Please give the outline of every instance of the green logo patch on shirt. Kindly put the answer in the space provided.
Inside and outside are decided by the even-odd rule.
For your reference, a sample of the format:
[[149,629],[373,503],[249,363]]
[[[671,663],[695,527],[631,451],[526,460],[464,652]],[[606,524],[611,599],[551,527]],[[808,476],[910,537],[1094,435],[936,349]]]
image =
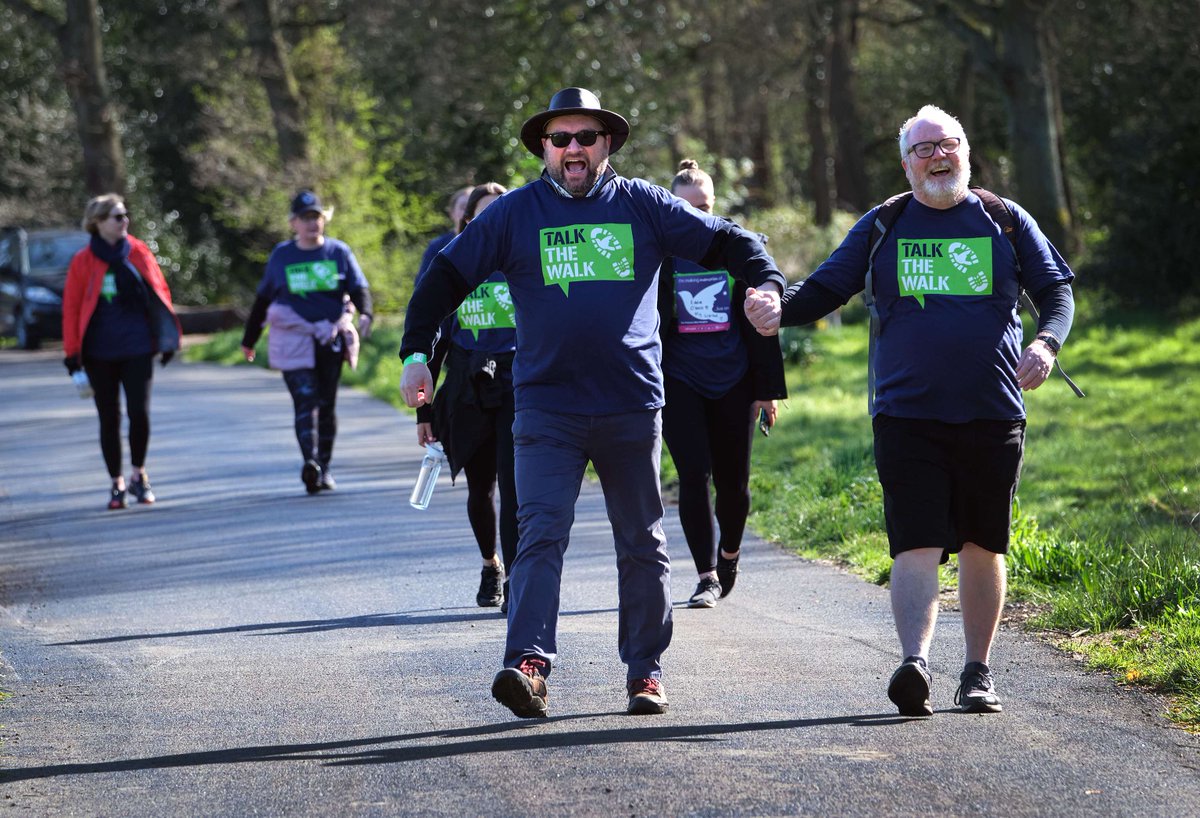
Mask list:
[[515,314],[509,287],[506,282],[491,282],[480,285],[464,300],[457,312],[457,319],[461,327],[471,331],[477,341],[481,330],[515,328]]
[[100,292],[101,296],[104,297],[107,303],[111,304],[113,298],[117,293],[117,289],[115,281],[115,275],[111,272],[107,272],[104,276]]
[[289,291],[294,294],[303,296],[312,291],[335,291],[338,287],[337,263],[332,260],[319,260],[319,261],[290,264],[285,267],[285,274]]
[[568,287],[572,282],[587,281],[634,281],[633,241],[631,224],[574,225],[540,230],[540,248],[543,277],[546,286],[557,285],[569,296]]
[[897,272],[900,296],[915,296],[923,309],[925,296],[931,294],[960,296],[991,295],[993,282],[992,253],[992,240],[988,237],[950,239],[897,240]]

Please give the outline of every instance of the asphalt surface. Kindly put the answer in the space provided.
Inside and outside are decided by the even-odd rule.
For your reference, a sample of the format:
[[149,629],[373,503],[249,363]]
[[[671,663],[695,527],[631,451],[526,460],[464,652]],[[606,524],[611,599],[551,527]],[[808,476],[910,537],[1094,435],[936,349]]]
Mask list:
[[406,501],[420,458],[411,417],[351,389],[341,391],[335,493],[305,496],[290,425],[290,401],[278,373],[179,362],[155,373],[149,467],[159,504],[110,513],[93,405],[77,398],[56,354],[4,350],[0,359],[0,688],[11,694],[0,706],[0,815],[45,816],[445,815],[1105,815],[1200,816],[1200,738],[1166,726],[1158,699],[1120,687],[1025,633],[1004,627],[992,657],[1004,714],[959,715],[951,704],[961,663],[961,625],[956,612],[943,611],[933,652],[934,718],[898,718],[883,692],[898,658],[886,591],[751,538],[737,589],[713,611],[684,607],[696,580],[672,509],[667,530],[676,562],[674,641],[663,662],[671,709],[665,716],[625,716],[624,669],[616,655],[615,564],[602,498],[596,486],[584,487],[564,573],[559,662],[549,680],[551,719],[520,721],[490,698],[490,680],[500,665],[505,624],[498,612],[473,606],[480,562],[465,519],[465,486],[441,482],[428,512],[413,511]]

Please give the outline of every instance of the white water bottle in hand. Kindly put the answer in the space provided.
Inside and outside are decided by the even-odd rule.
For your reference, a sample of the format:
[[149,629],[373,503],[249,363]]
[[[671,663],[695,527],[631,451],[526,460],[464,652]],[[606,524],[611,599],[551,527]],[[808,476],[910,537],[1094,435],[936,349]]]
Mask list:
[[84,370],[80,369],[72,373],[71,377],[81,399],[87,399],[92,397],[94,392],[87,375]]
[[410,505],[415,509],[424,510],[428,507],[445,458],[443,451],[437,442],[426,443],[426,453],[423,457],[419,473],[410,497]]

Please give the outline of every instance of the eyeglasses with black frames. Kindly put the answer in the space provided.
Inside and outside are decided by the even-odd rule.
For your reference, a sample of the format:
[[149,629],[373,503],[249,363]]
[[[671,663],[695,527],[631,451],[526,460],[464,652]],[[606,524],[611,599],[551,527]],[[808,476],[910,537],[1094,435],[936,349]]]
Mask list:
[[936,149],[940,147],[945,156],[954,154],[959,150],[962,140],[956,137],[949,137],[937,142],[929,141],[914,143],[908,150],[909,153],[913,153],[919,158],[925,159],[932,157]]
[[608,136],[610,132],[587,129],[576,132],[555,132],[543,134],[541,139],[549,139],[553,146],[560,149],[568,147],[573,139],[582,147],[592,147],[600,136]]
[[124,221],[129,219],[128,213],[124,211],[119,212],[110,212],[107,218],[116,221]]

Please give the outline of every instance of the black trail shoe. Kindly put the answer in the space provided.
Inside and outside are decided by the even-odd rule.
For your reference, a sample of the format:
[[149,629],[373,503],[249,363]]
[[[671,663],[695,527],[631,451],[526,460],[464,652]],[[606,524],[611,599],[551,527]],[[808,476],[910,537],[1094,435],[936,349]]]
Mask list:
[[988,665],[980,662],[970,662],[965,665],[960,677],[960,684],[955,695],[954,702],[965,713],[997,713],[1003,710],[1000,700],[995,691],[993,679]]
[[718,558],[716,570],[720,589],[720,598],[724,598],[732,592],[739,570],[740,550],[737,556],[731,559],[727,559],[718,552]]
[[301,472],[301,479],[305,486],[307,493],[311,495],[316,494],[321,490],[320,482],[322,475],[322,470],[320,465],[316,460],[310,459],[305,462]]
[[497,673],[492,684],[492,695],[499,702],[510,709],[516,715],[523,718],[545,718],[548,714],[548,689],[541,672],[546,666],[546,662],[540,658],[527,657],[515,668],[506,668]]
[[892,675],[887,691],[889,699],[896,704],[901,715],[912,717],[931,716],[933,711],[929,698],[932,680],[924,661],[917,656],[907,657]]
[[107,510],[116,510],[128,508],[128,504],[125,489],[113,487],[110,491],[110,498],[107,504]]
[[627,684],[628,700],[627,713],[633,715],[649,715],[665,713],[669,705],[661,680],[653,678],[632,679]]
[[502,605],[505,596],[503,588],[505,579],[503,566],[486,565],[482,568],[480,585],[476,597],[478,607],[497,607]]
[[693,594],[688,601],[688,608],[714,608],[718,599],[723,596],[721,583],[713,577],[707,577],[700,580]]

